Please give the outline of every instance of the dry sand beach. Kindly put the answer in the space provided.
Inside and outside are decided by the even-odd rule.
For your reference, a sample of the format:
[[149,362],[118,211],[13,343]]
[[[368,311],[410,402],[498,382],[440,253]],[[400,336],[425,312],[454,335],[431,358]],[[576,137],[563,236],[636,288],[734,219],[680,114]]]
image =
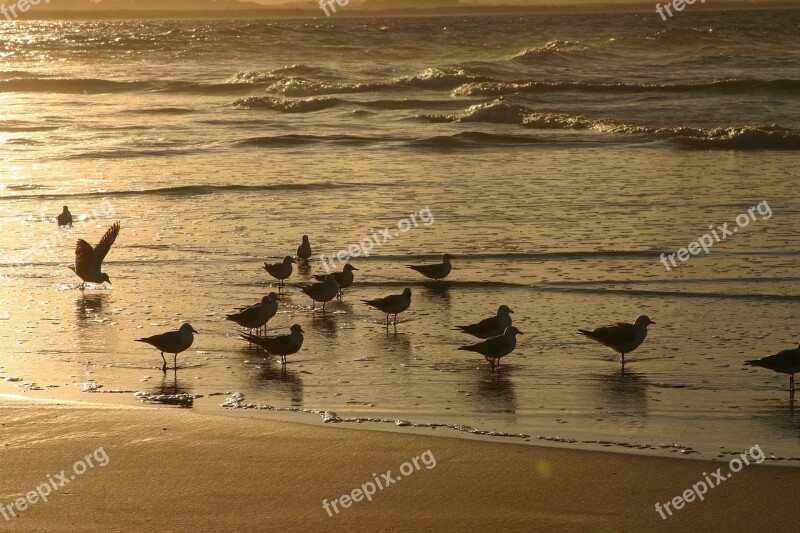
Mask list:
[[[746,468],[714,489],[713,497],[690,503],[665,521],[655,512],[654,503],[680,493],[720,466],[718,462],[631,456],[622,454],[559,449],[312,426],[244,417],[214,416],[154,408],[135,408],[93,404],[37,402],[6,396],[1,399],[3,475],[0,487],[0,502],[8,504],[41,484],[49,473],[56,474],[101,446],[107,455],[107,465],[91,468],[52,494],[46,503],[38,502],[0,526],[9,531],[72,531],[79,530],[149,531],[583,531],[606,532],[679,531],[794,531],[800,515],[796,502],[796,469],[762,465]],[[349,493],[389,469],[396,477],[399,466],[429,449],[436,460],[433,469],[424,467],[376,493],[371,501],[354,502],[330,517],[321,503]]]

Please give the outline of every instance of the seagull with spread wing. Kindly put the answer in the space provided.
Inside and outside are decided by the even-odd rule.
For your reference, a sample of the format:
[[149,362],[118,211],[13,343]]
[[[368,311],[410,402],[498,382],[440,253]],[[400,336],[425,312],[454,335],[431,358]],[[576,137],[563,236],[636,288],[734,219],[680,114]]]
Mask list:
[[84,289],[87,282],[91,283],[100,284],[107,282],[111,284],[108,274],[102,272],[102,263],[115,241],[120,231],[120,222],[115,222],[106,232],[101,239],[97,246],[93,248],[89,243],[82,239],[77,241],[75,256],[75,265],[68,267],[72,270],[82,279],[81,289]]

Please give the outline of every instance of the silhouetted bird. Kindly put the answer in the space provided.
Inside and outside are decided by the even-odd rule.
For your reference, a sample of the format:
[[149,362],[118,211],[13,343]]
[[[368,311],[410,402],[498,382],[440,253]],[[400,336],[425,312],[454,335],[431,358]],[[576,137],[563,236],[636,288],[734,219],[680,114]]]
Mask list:
[[167,368],[167,364],[164,355],[165,352],[174,354],[174,368],[177,369],[176,359],[178,354],[188,349],[193,343],[193,335],[198,333],[190,324],[185,323],[177,331],[173,331],[145,338],[137,339],[135,341],[146,343],[151,345],[158,349],[161,353],[163,364],[162,371],[166,372]]
[[81,289],[85,287],[86,282],[101,284],[105,282],[111,283],[108,275],[102,272],[102,263],[116,239],[120,230],[120,224],[116,221],[107,231],[101,239],[98,245],[94,248],[83,239],[78,240],[75,255],[75,267],[69,266],[83,281]]
[[642,315],[637,318],[634,324],[625,323],[621,323],[600,327],[590,331],[581,329],[579,333],[621,354],[621,362],[624,366],[625,360],[625,354],[633,351],[641,345],[645,339],[648,333],[647,326],[655,323],[646,316]]

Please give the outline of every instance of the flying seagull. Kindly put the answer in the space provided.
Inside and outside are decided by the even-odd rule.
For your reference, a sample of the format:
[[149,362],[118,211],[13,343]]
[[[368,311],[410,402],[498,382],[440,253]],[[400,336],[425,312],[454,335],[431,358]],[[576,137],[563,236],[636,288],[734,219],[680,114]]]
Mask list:
[[184,323],[177,331],[173,331],[145,338],[136,339],[137,342],[143,342],[153,346],[161,352],[163,363],[162,371],[166,372],[167,368],[167,364],[164,355],[165,352],[174,354],[174,369],[177,369],[176,359],[178,354],[188,349],[193,343],[193,335],[198,333],[190,324]]
[[456,326],[456,329],[482,339],[486,339],[500,335],[504,333],[506,328],[512,325],[512,320],[510,316],[513,312],[507,305],[502,305],[498,308],[496,316],[484,319],[476,324],[465,326]]
[[298,259],[304,260],[308,260],[312,255],[312,249],[307,235],[303,235],[301,244],[297,250],[297,255]]
[[524,334],[514,326],[510,326],[505,329],[504,334],[493,337],[473,345],[463,346],[459,347],[458,350],[470,351],[478,353],[484,356],[491,365],[491,371],[495,372],[495,365],[499,371],[501,358],[511,353],[516,348],[516,335]]
[[262,337],[249,334],[242,334],[241,338],[259,346],[265,350],[268,354],[281,357],[282,366],[286,364],[286,356],[296,354],[301,348],[304,340],[304,332],[302,328],[299,324],[295,324],[290,328],[291,334],[272,337]]
[[73,218],[71,213],[66,205],[65,205],[62,212],[57,216],[57,220],[58,226],[73,226]]
[[101,239],[98,245],[94,248],[87,242],[82,239],[77,241],[75,256],[75,266],[68,267],[75,272],[83,281],[80,289],[84,289],[86,282],[101,284],[105,282],[111,283],[108,275],[101,271],[103,261],[118,236],[120,229],[120,224],[116,221],[107,231]]
[[301,286],[301,290],[312,299],[312,311],[315,307],[315,302],[321,302],[323,305],[322,309],[325,310],[325,303],[334,299],[338,293],[339,287],[333,274],[327,274],[325,277],[325,281],[321,283],[316,283],[309,285]]
[[634,324],[624,323],[621,322],[616,324],[600,327],[590,331],[581,329],[577,331],[581,334],[621,354],[621,362],[624,367],[625,361],[625,354],[633,351],[641,345],[645,339],[648,333],[647,326],[651,324],[655,324],[649,317],[642,315],[637,318]]
[[264,269],[273,277],[278,280],[278,285],[279,289],[285,286],[285,280],[291,276],[293,269],[292,264],[296,262],[291,256],[285,256],[282,262],[273,264],[264,263]]
[[766,368],[773,371],[790,375],[789,391],[793,394],[795,390],[794,379],[794,374],[800,372],[800,343],[797,348],[784,350],[776,354],[758,359],[745,361],[745,365],[761,367]]
[[392,295],[382,298],[370,300],[363,300],[364,303],[386,314],[386,327],[389,327],[389,316],[394,314],[394,323],[396,328],[397,318],[398,314],[407,310],[411,304],[411,298],[412,292],[410,288],[405,288],[401,294],[397,295]]
[[278,310],[278,295],[272,292],[262,298],[261,302],[240,310],[239,312],[227,315],[226,319],[234,322],[240,326],[251,330],[255,329],[257,330],[266,325],[269,320],[274,317]]
[[[339,288],[338,293],[338,297],[341,297],[343,289],[349,288],[354,282],[354,276],[353,271],[357,271],[358,269],[349,264],[345,264],[343,268],[342,272],[336,272],[332,274],[337,282]],[[325,281],[326,275],[314,275],[314,278],[319,281]]]
[[426,265],[407,265],[407,267],[420,273],[426,277],[437,281],[446,278],[450,273],[452,269],[451,259],[455,258],[449,254],[444,254],[442,263]]

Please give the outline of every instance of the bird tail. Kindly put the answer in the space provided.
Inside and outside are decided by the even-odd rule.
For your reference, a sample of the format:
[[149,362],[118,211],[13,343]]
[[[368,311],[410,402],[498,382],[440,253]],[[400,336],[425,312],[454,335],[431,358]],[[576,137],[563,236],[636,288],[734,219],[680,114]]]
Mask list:
[[761,366],[761,364],[760,360],[748,360],[744,362],[745,365],[750,366]]
[[465,332],[468,330],[468,326],[456,326],[451,330]]
[[579,329],[578,332],[583,335],[590,338],[594,338],[593,334],[591,331],[582,329]]
[[457,350],[470,351],[474,352],[476,351],[473,346],[462,346],[458,348],[457,349]]
[[416,265],[407,265],[406,264],[407,268],[409,268],[416,271],[420,271],[420,267]]
[[240,333],[240,338],[241,338],[255,344],[258,344],[261,339],[259,336],[248,333]]

